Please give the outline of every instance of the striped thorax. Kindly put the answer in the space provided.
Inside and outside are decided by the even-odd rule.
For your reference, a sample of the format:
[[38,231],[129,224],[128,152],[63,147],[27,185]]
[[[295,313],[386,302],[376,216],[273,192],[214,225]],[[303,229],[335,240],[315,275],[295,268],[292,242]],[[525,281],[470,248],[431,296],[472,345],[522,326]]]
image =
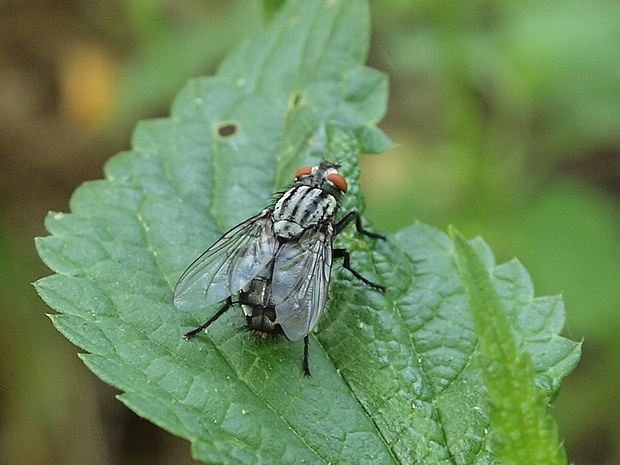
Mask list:
[[296,174],[296,180],[295,185],[285,192],[277,202],[273,210],[274,232],[283,239],[289,239],[301,236],[305,230],[333,220],[337,212],[341,195],[347,190],[347,184],[343,177],[338,173],[335,165],[324,162],[317,166],[301,168]]

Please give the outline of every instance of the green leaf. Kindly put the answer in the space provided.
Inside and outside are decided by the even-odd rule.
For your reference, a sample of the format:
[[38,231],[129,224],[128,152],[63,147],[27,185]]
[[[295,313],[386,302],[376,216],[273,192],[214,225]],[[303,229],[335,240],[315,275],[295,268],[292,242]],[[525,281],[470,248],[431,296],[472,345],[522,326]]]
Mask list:
[[[188,343],[181,335],[213,315],[180,313],[172,306],[172,290],[183,269],[226,230],[269,205],[272,194],[287,186],[295,169],[324,157],[339,161],[350,186],[342,209],[362,208],[358,161],[362,149],[386,147],[390,140],[375,127],[386,106],[386,76],[363,66],[368,46],[368,7],[364,0],[324,2],[287,1],[262,36],[228,56],[215,77],[192,80],[176,99],[170,118],[143,122],[135,130],[132,151],[113,157],[105,166],[105,180],[84,183],[72,196],[70,214],[50,213],[45,224],[51,235],[37,240],[38,254],[56,274],[37,281],[37,292],[58,313],[50,316],[56,328],[86,353],[80,356],[97,376],[124,392],[118,397],[135,412],[169,431],[191,441],[194,457],[207,463],[356,463],[389,464],[398,463],[477,464],[496,463],[490,448],[489,396],[477,354],[478,336],[448,236],[418,223],[383,241],[360,237],[351,227],[342,232],[336,244],[352,251],[352,265],[366,277],[390,287],[386,295],[372,290],[336,265],[333,270],[328,309],[310,343],[311,380],[301,377],[302,344],[285,340],[265,341],[239,330],[244,322],[239,309],[227,312],[203,334]],[[493,286],[508,314],[521,348],[532,354],[537,386],[547,397],[556,394],[560,381],[578,362],[579,345],[558,336],[565,315],[560,298],[535,298],[527,273],[516,261],[496,267],[489,249],[479,240],[473,243],[493,277]]]
[[455,248],[455,257],[471,310],[476,331],[479,336],[478,358],[484,381],[492,402],[491,423],[494,428],[492,438],[495,442],[495,450],[502,464],[519,464],[528,465],[533,463],[556,464],[566,463],[566,459],[558,444],[557,429],[546,413],[547,401],[543,395],[544,391],[536,391],[535,374],[531,353],[518,348],[516,335],[511,328],[507,313],[503,306],[488,270],[481,258],[460,233],[453,228],[450,232]]

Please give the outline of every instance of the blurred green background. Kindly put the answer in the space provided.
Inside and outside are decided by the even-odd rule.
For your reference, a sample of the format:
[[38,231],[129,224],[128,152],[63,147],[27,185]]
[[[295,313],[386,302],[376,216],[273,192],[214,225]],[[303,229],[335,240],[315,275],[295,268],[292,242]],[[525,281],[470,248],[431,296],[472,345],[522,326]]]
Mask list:
[[[451,223],[469,236],[481,235],[492,247],[500,263],[517,256],[531,273],[538,295],[563,294],[567,309],[566,337],[584,341],[582,362],[567,380],[553,408],[571,463],[604,465],[620,463],[620,191],[620,4],[616,1],[457,1],[371,0],[373,31],[369,64],[390,74],[389,111],[381,126],[399,145],[384,155],[363,158],[367,214],[381,230],[393,232],[417,219],[445,230]],[[2,281],[0,343],[0,464],[192,464],[188,444],[139,419],[113,398],[116,391],[93,377],[76,356],[77,349],[54,330],[30,283],[49,272],[35,254],[32,237],[46,234],[42,221],[47,210],[67,211],[70,193],[85,180],[101,178],[104,160],[129,146],[130,132],[138,119],[167,115],[171,100],[189,77],[210,74],[227,51],[243,39],[255,35],[280,2],[240,0],[93,0],[89,1],[7,0],[0,3],[0,259]]]

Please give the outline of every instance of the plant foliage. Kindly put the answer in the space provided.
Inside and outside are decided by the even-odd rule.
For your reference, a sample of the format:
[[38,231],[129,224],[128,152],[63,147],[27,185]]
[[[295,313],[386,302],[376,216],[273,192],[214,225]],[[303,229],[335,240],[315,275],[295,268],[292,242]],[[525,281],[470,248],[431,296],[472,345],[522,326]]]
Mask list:
[[[38,254],[55,273],[35,283],[40,296],[58,313],[50,316],[56,328],[83,351],[83,362],[104,381],[122,390],[120,400],[140,415],[192,443],[194,457],[204,462],[233,464],[278,463],[398,463],[495,464],[490,434],[501,433],[492,420],[493,409],[480,356],[480,323],[472,312],[455,247],[446,234],[417,223],[382,242],[357,236],[352,228],[337,239],[352,252],[353,265],[367,276],[390,287],[386,295],[374,292],[335,265],[327,312],[310,344],[311,380],[301,377],[302,343],[262,341],[239,329],[244,321],[239,311],[230,310],[209,328],[209,332],[187,343],[181,335],[211,315],[178,313],[172,305],[172,288],[185,267],[229,228],[259,211],[287,184],[296,168],[324,157],[343,162],[343,172],[351,184],[343,209],[364,206],[359,189],[358,157],[361,152],[382,152],[391,142],[375,125],[384,114],[388,83],[384,74],[363,66],[367,52],[370,19],[364,0],[319,2],[289,1],[275,17],[264,34],[240,47],[225,60],[216,76],[192,80],[178,95],[169,118],[142,122],[135,130],[131,151],[112,158],[105,166],[105,179],[83,184],[72,196],[70,214],[50,213],[45,222],[50,235],[37,240]],[[528,274],[517,261],[497,266],[487,245],[476,239],[471,249],[482,265],[507,319],[501,333],[515,339],[514,350],[531,357],[531,380],[540,396],[552,397],[579,358],[579,345],[559,336],[565,314],[560,297],[535,298]]]

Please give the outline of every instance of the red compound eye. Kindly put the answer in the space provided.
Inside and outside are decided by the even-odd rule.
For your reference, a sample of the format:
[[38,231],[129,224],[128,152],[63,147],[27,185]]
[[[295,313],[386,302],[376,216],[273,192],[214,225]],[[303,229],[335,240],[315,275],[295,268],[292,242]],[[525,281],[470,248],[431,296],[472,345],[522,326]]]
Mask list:
[[331,182],[339,189],[343,192],[346,193],[348,188],[346,181],[342,175],[335,173],[330,175],[326,178]]
[[311,174],[312,171],[312,167],[306,166],[308,167],[303,167],[298,170],[295,175],[296,178],[298,178],[302,176]]

